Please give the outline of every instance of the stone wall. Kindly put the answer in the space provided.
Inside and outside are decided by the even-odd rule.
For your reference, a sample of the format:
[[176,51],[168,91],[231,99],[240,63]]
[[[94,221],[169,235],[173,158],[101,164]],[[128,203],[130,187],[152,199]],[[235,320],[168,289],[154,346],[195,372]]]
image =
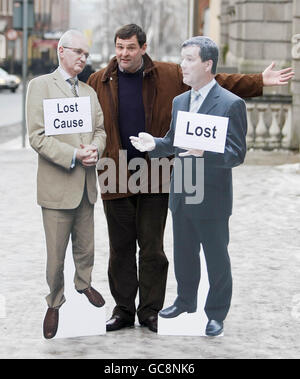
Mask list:
[[280,66],[286,66],[290,64],[291,58],[291,40],[293,19],[292,15],[293,11],[293,0],[254,0],[224,0],[223,5],[224,24],[223,31],[227,30],[227,38],[224,34],[223,44],[227,44],[229,48],[226,58],[226,64],[237,66],[240,72],[255,72],[260,71],[273,60],[276,60]]
[[[221,52],[222,58],[221,63],[226,66],[235,67],[237,71],[243,73],[262,72],[272,61],[276,61],[276,68],[279,69],[293,65],[295,72],[295,79],[291,85],[282,87],[270,87],[264,89],[264,95],[282,95],[288,96],[292,95],[292,123],[289,147],[295,149],[299,149],[300,135],[300,0],[221,0]],[[293,37],[294,36],[294,53],[296,52],[297,58],[292,57]],[[298,37],[294,34],[299,33]]]

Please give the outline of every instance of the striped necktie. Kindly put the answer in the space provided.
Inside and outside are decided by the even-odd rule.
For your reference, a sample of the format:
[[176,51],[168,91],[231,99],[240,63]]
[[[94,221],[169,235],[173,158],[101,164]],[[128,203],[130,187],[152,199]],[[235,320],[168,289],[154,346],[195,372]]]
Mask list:
[[192,90],[191,94],[190,111],[195,113],[199,110],[200,106],[200,103],[201,93],[197,91],[193,90]]
[[71,89],[72,93],[74,96],[74,97],[78,97],[77,88],[76,90],[77,79],[73,78],[71,78],[67,80],[71,85]]

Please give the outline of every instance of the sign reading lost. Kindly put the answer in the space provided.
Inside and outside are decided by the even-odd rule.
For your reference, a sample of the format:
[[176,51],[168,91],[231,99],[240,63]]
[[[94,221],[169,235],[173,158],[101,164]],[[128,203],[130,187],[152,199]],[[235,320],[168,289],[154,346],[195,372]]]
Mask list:
[[72,98],[50,99],[46,99],[43,101],[45,133],[46,136],[66,134],[83,133],[87,133],[92,132],[91,107],[90,97],[70,97]]
[[174,146],[186,149],[196,149],[220,153],[224,153],[229,119],[228,118],[203,114],[179,111],[177,116],[176,131],[175,130]]

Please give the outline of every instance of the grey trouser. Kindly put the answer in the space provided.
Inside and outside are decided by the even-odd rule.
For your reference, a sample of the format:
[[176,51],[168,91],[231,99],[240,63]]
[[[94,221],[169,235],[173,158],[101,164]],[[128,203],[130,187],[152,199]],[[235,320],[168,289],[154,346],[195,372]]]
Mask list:
[[46,239],[47,251],[47,282],[50,288],[50,292],[46,299],[49,307],[54,308],[58,308],[65,302],[64,291],[64,263],[66,251],[70,236],[72,240],[72,245],[73,257],[75,265],[75,274],[74,281],[76,290],[82,290],[91,286],[91,274],[94,262],[94,206],[89,203],[87,196],[85,191],[80,205],[76,209],[66,210],[55,210],[42,208],[42,213]]

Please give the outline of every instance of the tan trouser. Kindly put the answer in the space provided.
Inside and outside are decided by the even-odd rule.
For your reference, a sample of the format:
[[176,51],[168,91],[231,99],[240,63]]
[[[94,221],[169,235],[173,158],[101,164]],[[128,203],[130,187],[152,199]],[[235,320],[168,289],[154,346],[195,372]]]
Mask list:
[[74,281],[76,290],[82,290],[91,286],[91,274],[94,262],[94,206],[89,203],[86,193],[84,193],[83,198],[78,208],[69,210],[55,210],[42,208],[42,213],[46,239],[47,251],[47,282],[50,289],[50,293],[46,299],[49,307],[58,308],[65,302],[64,291],[64,263],[67,246],[71,234],[73,256],[75,267],[75,274]]

